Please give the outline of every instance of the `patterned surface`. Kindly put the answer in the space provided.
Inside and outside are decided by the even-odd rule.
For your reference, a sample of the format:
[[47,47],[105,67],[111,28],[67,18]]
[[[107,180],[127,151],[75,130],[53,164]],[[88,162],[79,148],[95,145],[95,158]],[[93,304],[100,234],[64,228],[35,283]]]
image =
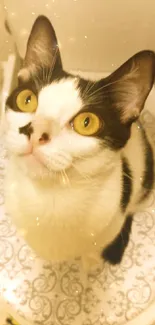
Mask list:
[[[123,260],[120,266],[114,267],[104,264],[102,269],[97,267],[89,276],[85,275],[79,263],[64,263],[55,265],[42,260],[37,256],[31,250],[17,233],[9,218],[5,213],[4,208],[3,185],[3,179],[5,172],[5,148],[1,142],[0,169],[0,290],[5,300],[12,304],[19,314],[30,320],[36,321],[40,324],[49,325],[106,325],[123,324],[134,318],[149,306],[155,298],[155,214],[154,192],[152,194],[150,204],[145,211],[136,215],[134,221],[132,237]],[[155,142],[155,133],[153,119],[147,111],[143,116],[143,122],[148,124]]]

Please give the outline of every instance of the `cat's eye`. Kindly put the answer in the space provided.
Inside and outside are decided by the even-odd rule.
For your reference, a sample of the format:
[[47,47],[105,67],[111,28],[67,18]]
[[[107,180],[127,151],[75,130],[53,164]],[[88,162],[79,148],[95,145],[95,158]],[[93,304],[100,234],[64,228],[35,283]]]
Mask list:
[[73,120],[71,123],[72,126],[75,131],[81,135],[88,136],[94,135],[98,133],[98,132],[101,128],[103,123],[102,122],[100,118],[95,114],[90,112],[84,112],[79,114],[78,114]]
[[35,111],[36,111],[37,107],[37,98],[35,94],[30,90],[28,89],[24,89],[26,90],[22,90],[18,95],[16,99],[16,103],[18,108],[22,111],[24,112],[31,113]]

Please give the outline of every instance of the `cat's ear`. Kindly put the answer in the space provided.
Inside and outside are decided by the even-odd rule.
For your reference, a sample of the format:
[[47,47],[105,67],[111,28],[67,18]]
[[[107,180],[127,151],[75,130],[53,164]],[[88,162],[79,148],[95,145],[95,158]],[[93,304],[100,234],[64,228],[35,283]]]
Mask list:
[[141,51],[132,57],[121,66],[105,80],[107,85],[103,89],[109,96],[112,107],[118,111],[120,115],[120,119],[122,123],[127,123],[136,120],[143,108],[146,100],[152,88],[154,82],[155,72],[155,53],[152,51]]
[[53,69],[57,68],[62,70],[62,63],[57,39],[54,28],[49,20],[44,16],[39,16],[34,23],[28,40],[26,54],[23,62],[23,66],[19,73],[19,79],[26,79],[29,75],[29,74],[41,67],[43,68],[46,67]]

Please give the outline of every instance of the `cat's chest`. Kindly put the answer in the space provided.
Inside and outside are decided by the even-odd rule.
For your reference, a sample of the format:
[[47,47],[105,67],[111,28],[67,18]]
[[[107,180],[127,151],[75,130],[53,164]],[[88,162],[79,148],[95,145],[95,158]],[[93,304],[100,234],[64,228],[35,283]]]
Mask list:
[[37,182],[33,182],[26,177],[22,177],[22,179],[13,179],[14,177],[10,175],[10,177],[7,177],[6,184],[7,191],[6,198],[10,202],[12,207],[21,212],[22,216],[24,215],[31,216],[32,221],[36,219],[38,220],[42,218],[52,218],[55,223],[59,216],[64,216],[67,212],[68,216],[72,214],[80,214],[85,208],[85,206],[88,202],[91,195],[90,191],[86,187],[70,186],[59,186],[52,183],[48,186],[47,185],[37,184]]
[[19,173],[15,173],[15,170],[11,168],[8,173],[6,181],[6,204],[10,214],[17,218],[20,223],[24,222],[25,218],[28,221],[30,226],[35,226],[39,223],[50,223],[51,227],[59,225],[74,225],[74,227],[81,225],[90,226],[90,228],[96,228],[100,229],[100,222],[104,226],[114,215],[119,208],[121,191],[119,190],[119,186],[121,186],[119,172],[117,171],[114,179],[114,175],[105,183],[101,175],[93,181],[79,182],[72,182],[66,186],[52,182],[48,185],[35,182]]
[[[121,170],[117,170],[114,175],[105,182],[101,175],[94,182],[79,184],[75,183],[68,186],[63,187],[51,185],[47,187],[39,185],[21,174],[12,167],[7,173],[6,184],[6,208],[17,228],[24,231],[26,241],[43,257],[49,259],[67,259],[71,257],[87,255],[89,251],[92,252],[93,248],[100,250],[100,246],[104,246],[106,243],[111,241],[122,225],[123,219],[118,217],[120,214],[120,193],[119,186],[121,186],[120,180]],[[114,221],[115,229],[109,227],[117,215],[118,223]]]

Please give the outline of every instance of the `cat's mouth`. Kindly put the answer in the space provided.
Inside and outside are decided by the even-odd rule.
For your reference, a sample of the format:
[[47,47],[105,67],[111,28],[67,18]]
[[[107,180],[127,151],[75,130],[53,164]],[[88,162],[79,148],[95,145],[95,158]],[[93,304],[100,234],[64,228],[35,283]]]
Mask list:
[[39,165],[48,169],[48,167],[45,163],[43,159],[41,159],[41,156],[32,151],[33,152],[27,152],[23,154],[23,153],[20,155],[18,156],[24,161],[26,162],[24,163],[30,163],[30,167],[36,164],[37,165]]
[[19,156],[20,157],[26,160],[26,159],[30,158],[35,160],[41,164],[43,164],[43,161],[41,161],[40,156],[31,148],[33,147],[29,147],[24,153],[20,153]]
[[60,152],[55,155],[51,156],[48,155],[41,152],[37,150],[32,150],[20,155],[21,159],[26,166],[28,167],[29,171],[35,170],[36,168],[36,174],[39,169],[39,172],[45,172],[45,171],[51,174],[52,173],[60,173],[65,170],[71,167],[72,162],[70,157],[62,154]]
[[59,173],[55,173],[54,170],[47,165],[43,159],[42,159],[37,155],[33,153],[25,154],[20,155],[18,161],[17,159],[18,166],[22,173],[29,177],[33,179],[45,180],[49,179],[49,180],[54,178],[58,176]]
[[47,168],[47,166],[44,161],[45,160],[41,159],[41,156],[33,152],[29,154],[28,157],[29,157],[41,165],[42,165]]

